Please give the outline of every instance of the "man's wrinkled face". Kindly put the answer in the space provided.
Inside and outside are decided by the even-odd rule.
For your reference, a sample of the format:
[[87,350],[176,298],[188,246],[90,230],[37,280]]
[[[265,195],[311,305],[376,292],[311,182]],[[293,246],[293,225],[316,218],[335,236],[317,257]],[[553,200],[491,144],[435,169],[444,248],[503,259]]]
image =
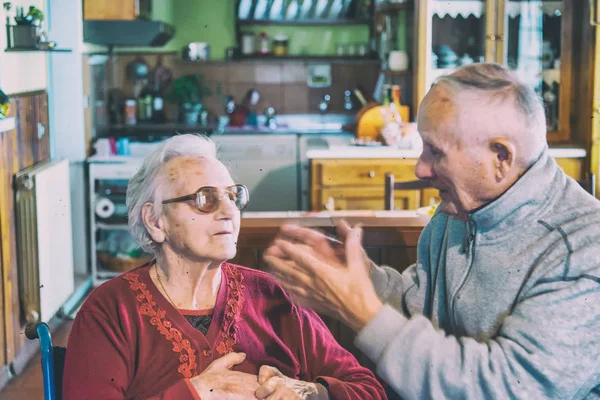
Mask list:
[[423,151],[414,170],[418,178],[429,181],[439,191],[441,199],[440,211],[466,221],[469,212],[485,204],[489,198],[490,187],[495,184],[493,172],[490,168],[494,154],[485,147],[485,142],[476,130],[482,127],[475,123],[471,126],[467,123],[468,118],[463,118],[460,113],[477,114],[478,111],[485,112],[486,106],[464,100],[460,104],[449,91],[442,88],[433,88],[426,97],[419,113],[418,130],[423,140]]

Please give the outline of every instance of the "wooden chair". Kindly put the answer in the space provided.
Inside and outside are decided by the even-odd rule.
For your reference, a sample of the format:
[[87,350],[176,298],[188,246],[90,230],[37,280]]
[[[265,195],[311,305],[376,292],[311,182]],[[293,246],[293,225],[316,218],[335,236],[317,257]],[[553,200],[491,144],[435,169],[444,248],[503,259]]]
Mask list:
[[596,197],[596,183],[595,176],[592,172],[588,172],[585,179],[577,182],[585,189],[585,190],[593,196]]
[[385,190],[384,194],[385,198],[384,210],[394,210],[394,190],[420,190],[429,188],[433,188],[432,187],[429,182],[422,180],[407,181],[401,182],[395,182],[394,174],[390,173],[385,173]]

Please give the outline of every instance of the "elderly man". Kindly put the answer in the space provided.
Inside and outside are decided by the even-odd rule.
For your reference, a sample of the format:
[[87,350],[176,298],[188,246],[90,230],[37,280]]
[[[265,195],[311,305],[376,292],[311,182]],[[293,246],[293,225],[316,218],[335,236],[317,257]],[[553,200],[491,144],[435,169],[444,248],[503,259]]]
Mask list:
[[371,265],[360,246],[361,228],[338,227],[345,246],[341,254],[326,237],[305,228],[286,226],[264,256],[273,274],[297,300],[338,318],[358,332],[355,344],[377,364],[378,373],[405,399],[587,399],[600,397],[600,203],[564,173],[547,151],[544,111],[535,93],[500,65],[483,63],[464,67],[438,81],[422,102],[417,125],[425,146],[416,167],[416,175],[438,189],[443,202],[419,238],[417,263],[400,274],[393,269]]

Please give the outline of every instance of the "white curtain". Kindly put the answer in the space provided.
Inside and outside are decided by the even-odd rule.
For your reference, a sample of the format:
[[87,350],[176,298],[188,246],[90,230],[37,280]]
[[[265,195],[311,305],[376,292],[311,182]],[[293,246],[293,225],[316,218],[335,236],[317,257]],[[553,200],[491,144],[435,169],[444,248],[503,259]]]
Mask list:
[[520,78],[537,90],[541,90],[542,74],[543,18],[543,12],[541,0],[525,0],[518,3],[521,17],[519,30],[520,30],[518,51],[517,68],[517,72]]

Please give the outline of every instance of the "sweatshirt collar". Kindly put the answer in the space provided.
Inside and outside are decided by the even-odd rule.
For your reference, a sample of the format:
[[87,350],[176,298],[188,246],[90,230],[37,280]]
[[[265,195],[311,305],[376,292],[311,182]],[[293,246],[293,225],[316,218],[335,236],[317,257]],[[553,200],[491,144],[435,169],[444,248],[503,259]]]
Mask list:
[[493,229],[498,229],[499,231],[510,230],[510,227],[518,227],[543,211],[544,207],[539,207],[549,200],[553,192],[552,188],[556,186],[561,175],[558,174],[559,168],[554,159],[550,154],[547,146],[533,165],[505,192],[499,198],[476,210],[470,214],[470,220],[474,222],[479,232],[487,232]]

